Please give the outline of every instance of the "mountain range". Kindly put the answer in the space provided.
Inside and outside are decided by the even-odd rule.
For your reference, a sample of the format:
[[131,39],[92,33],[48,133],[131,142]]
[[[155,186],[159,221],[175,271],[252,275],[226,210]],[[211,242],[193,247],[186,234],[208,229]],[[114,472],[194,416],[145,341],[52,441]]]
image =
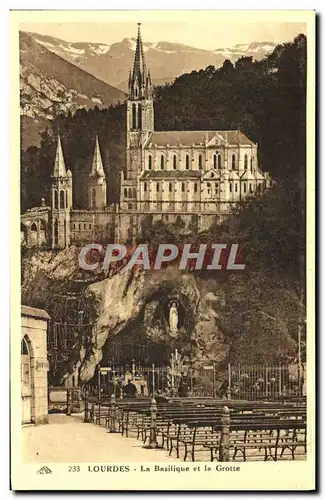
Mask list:
[[[181,74],[204,68],[209,65],[220,66],[226,58],[233,62],[243,56],[253,56],[257,61],[272,52],[276,45],[270,42],[253,42],[249,44],[238,44],[231,48],[221,48],[211,51],[176,43],[162,41],[157,43],[143,42],[146,60],[155,84],[170,81]],[[136,42],[136,38],[125,38],[119,42],[110,45],[97,43],[72,43],[53,37],[32,33],[28,33],[34,40],[59,56],[109,84],[126,91],[129,70],[132,66]]]
[[[125,38],[119,42],[110,45],[90,42],[68,42],[54,37],[28,32],[20,32],[20,75],[21,135],[24,148],[32,144],[39,144],[40,139],[39,132],[59,113],[71,111],[84,107],[88,109],[96,105],[101,108],[123,101],[127,90],[128,73],[133,63],[136,40],[132,38]],[[167,82],[171,82],[179,75],[211,65],[220,67],[226,58],[234,62],[242,56],[251,56],[258,61],[274,50],[275,44],[268,42],[253,42],[249,44],[236,45],[231,48],[221,48],[211,51],[176,43],[162,41],[155,43],[147,42],[143,43],[147,64],[150,68],[154,85],[162,85]]]

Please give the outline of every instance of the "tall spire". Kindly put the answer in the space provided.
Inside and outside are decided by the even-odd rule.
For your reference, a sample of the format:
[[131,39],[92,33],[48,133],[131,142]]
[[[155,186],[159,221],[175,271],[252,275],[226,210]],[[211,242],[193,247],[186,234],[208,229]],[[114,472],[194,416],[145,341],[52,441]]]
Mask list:
[[135,56],[134,58],[133,73],[132,78],[134,82],[135,80],[136,82],[137,78],[140,86],[144,83],[144,79],[146,71],[146,66],[145,62],[142,42],[140,29],[141,23],[138,23],[138,31],[137,36]]
[[65,165],[64,157],[62,147],[61,140],[59,132],[58,133],[57,146],[54,164],[53,173],[53,177],[66,177],[67,173]]
[[97,175],[99,177],[105,177],[105,175],[103,167],[102,159],[99,146],[98,137],[96,134],[95,148],[90,175],[90,177],[93,176]]
[[129,97],[133,99],[136,98],[146,98],[150,97],[151,86],[151,82],[150,73],[147,69],[145,60],[143,46],[140,29],[141,23],[138,23],[138,29],[133,67],[132,73],[130,73],[129,84]]

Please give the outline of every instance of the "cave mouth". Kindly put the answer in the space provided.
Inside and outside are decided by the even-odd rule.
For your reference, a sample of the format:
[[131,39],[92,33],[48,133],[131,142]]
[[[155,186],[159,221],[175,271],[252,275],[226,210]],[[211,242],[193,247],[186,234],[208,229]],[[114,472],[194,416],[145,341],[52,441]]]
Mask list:
[[157,366],[168,366],[172,350],[170,346],[164,342],[154,342],[143,334],[140,330],[140,328],[136,329],[134,323],[126,327],[121,333],[112,338],[108,338],[102,349],[103,357],[102,356],[101,366],[117,366],[130,367],[134,361],[135,365],[148,366],[154,364]]
[[[113,336],[109,335],[102,349],[103,356],[100,366],[125,366],[134,363],[144,366],[154,365],[159,366],[165,366],[169,364],[172,353],[176,347],[180,352],[188,354],[191,344],[192,333],[195,326],[195,319],[196,303],[192,288],[185,288],[183,284],[173,279],[173,282],[163,283],[152,293],[148,296],[141,310],[136,317],[129,321],[120,332]],[[170,307],[173,302],[177,304],[178,316],[178,334],[175,338],[170,336],[169,321]]]

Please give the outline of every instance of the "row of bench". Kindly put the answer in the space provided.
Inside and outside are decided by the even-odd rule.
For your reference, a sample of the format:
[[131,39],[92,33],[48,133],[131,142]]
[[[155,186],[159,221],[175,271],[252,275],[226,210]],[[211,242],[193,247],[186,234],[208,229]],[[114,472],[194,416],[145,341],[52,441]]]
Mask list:
[[208,454],[211,461],[246,460],[250,459],[277,460],[284,458],[296,459],[306,455],[306,406],[293,404],[227,401],[227,406],[221,400],[201,401],[179,400],[157,404],[155,400],[123,400],[116,402],[114,397],[111,401],[94,401],[85,407],[85,421],[106,426],[110,432],[117,432],[126,437],[134,435],[150,448],[165,447],[171,456],[174,451],[178,459],[183,451],[183,459],[195,461],[200,453],[204,458]]

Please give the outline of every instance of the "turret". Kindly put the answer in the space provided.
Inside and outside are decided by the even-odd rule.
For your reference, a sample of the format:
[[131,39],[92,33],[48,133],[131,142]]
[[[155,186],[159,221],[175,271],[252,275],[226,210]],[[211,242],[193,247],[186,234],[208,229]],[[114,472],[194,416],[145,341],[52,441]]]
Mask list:
[[98,139],[96,135],[94,154],[93,157],[91,170],[89,175],[88,190],[88,207],[91,209],[98,209],[106,207],[106,180]]
[[72,197],[72,170],[66,169],[60,135],[58,133],[57,145],[53,168],[53,172],[51,178],[51,232],[52,248],[64,248],[70,245],[70,210],[71,212],[73,202]]

